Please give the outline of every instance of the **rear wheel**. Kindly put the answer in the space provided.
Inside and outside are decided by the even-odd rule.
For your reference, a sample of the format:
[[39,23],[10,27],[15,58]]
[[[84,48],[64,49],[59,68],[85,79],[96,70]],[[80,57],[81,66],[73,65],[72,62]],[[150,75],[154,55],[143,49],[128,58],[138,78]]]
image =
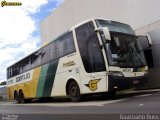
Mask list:
[[74,102],[79,102],[81,100],[81,96],[80,91],[78,84],[74,81],[72,81],[69,85],[68,90],[69,96],[71,101]]
[[15,90],[14,95],[14,100],[17,102],[15,103],[19,103],[19,96],[17,92]]
[[25,103],[25,100],[24,95],[22,91],[20,91],[19,94],[19,103],[23,103],[21,104]]

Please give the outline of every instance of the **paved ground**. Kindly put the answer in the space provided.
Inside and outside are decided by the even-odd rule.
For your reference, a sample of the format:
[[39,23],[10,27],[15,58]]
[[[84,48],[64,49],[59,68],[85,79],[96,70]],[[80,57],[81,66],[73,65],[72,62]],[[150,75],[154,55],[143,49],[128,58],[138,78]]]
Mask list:
[[54,115],[61,114],[80,114],[86,115],[90,114],[94,115],[95,114],[148,114],[146,113],[153,114],[160,114],[160,91],[158,90],[154,91],[150,90],[152,91],[131,92],[126,94],[122,94],[118,95],[114,98],[106,100],[98,98],[92,98],[90,99],[86,98],[85,101],[77,103],[73,103],[68,100],[56,100],[58,99],[48,102],[44,102],[38,103],[40,102],[36,102],[25,104],[16,104],[12,102],[0,102],[0,113],[19,114],[53,114],[51,115],[56,114]]

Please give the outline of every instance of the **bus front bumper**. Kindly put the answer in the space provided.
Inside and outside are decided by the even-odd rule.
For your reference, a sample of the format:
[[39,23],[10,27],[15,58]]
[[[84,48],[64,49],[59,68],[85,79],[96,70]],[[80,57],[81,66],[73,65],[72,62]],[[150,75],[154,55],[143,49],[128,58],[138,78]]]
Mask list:
[[146,74],[146,75],[138,77],[126,77],[109,75],[108,78],[108,91],[113,91],[117,90],[115,91],[129,89],[135,87],[143,87],[148,81],[148,74]]

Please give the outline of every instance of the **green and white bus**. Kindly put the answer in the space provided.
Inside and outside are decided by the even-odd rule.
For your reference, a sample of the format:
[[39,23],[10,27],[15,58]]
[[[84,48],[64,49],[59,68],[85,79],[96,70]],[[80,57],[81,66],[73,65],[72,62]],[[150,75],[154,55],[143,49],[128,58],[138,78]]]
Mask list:
[[148,69],[141,46],[139,41],[131,27],[129,25],[109,20],[101,19],[91,19],[83,22],[73,27],[68,31],[31,54],[11,66],[7,68],[7,75],[8,97],[11,99],[15,99],[19,103],[24,103],[27,99],[53,97],[58,97],[67,96],[74,102],[80,101],[82,96],[86,94],[109,93],[115,93],[115,91],[127,89],[139,85],[143,85],[147,80],[147,73]]

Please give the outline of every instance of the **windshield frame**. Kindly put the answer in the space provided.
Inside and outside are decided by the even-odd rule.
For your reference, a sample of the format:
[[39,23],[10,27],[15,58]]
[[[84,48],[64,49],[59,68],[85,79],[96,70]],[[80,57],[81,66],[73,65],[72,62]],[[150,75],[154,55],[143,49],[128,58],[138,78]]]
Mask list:
[[109,31],[112,32],[122,33],[135,36],[135,32],[130,25],[115,21],[100,19],[96,19],[95,21],[98,28],[108,27]]
[[[106,45],[108,44],[108,47],[111,47],[111,43],[109,43],[107,43],[104,48],[105,48],[105,50],[107,57],[109,66],[116,66],[126,68],[136,68],[143,67],[147,65],[146,62],[143,51],[139,52],[136,53],[135,50],[133,54],[133,52],[129,46],[130,45],[127,45],[125,46],[127,50],[127,53],[126,53],[128,56],[126,60],[125,58],[124,60],[127,61],[123,63],[123,65],[119,65],[121,64],[117,62],[117,64],[114,64],[109,61],[113,60],[111,61],[114,62],[116,61],[114,60],[113,59],[111,48],[107,49]],[[137,41],[136,40],[136,36],[123,33],[111,32],[110,31],[110,35],[112,36],[115,35],[125,37],[125,38],[124,42],[128,42],[126,41],[129,37],[131,39],[133,36],[133,41],[130,41],[134,43],[135,42],[139,42]],[[136,58],[134,58],[139,56],[137,55],[138,53],[140,57],[138,59],[140,60],[136,61]],[[111,41],[112,42],[113,42],[113,38],[111,36]],[[141,62],[141,65],[136,65],[139,64],[140,64]],[[129,62],[128,63],[127,60],[128,59]],[[131,44],[133,43],[129,43]],[[138,56],[135,56],[136,55]],[[120,58],[121,60],[121,57]]]
[[[140,59],[143,59],[143,61],[142,65],[135,65],[136,63],[135,64],[134,60],[129,61],[132,62],[132,65],[128,65],[126,64],[122,65],[118,64],[111,64],[111,61],[114,62],[113,59],[111,49],[110,47],[111,43],[110,43],[106,43],[104,46],[105,51],[107,58],[109,67],[110,66],[114,66],[126,68],[138,68],[142,67],[147,66],[147,65],[144,55],[143,51],[142,51],[139,53],[137,54],[140,54]],[[111,37],[113,34],[116,35],[120,35],[128,37],[135,37],[135,41],[136,40],[136,36],[135,35],[125,34],[127,33],[114,32],[110,32]],[[128,54],[131,58],[128,59],[134,59],[133,53],[130,52],[132,51],[128,51],[127,55]],[[111,41],[112,43],[113,39],[111,39]],[[104,39],[105,38],[100,37],[103,39]],[[128,44],[127,47],[129,47]],[[108,49],[106,48],[109,47]],[[101,40],[103,41],[105,40]],[[139,60],[138,62],[140,62]]]

